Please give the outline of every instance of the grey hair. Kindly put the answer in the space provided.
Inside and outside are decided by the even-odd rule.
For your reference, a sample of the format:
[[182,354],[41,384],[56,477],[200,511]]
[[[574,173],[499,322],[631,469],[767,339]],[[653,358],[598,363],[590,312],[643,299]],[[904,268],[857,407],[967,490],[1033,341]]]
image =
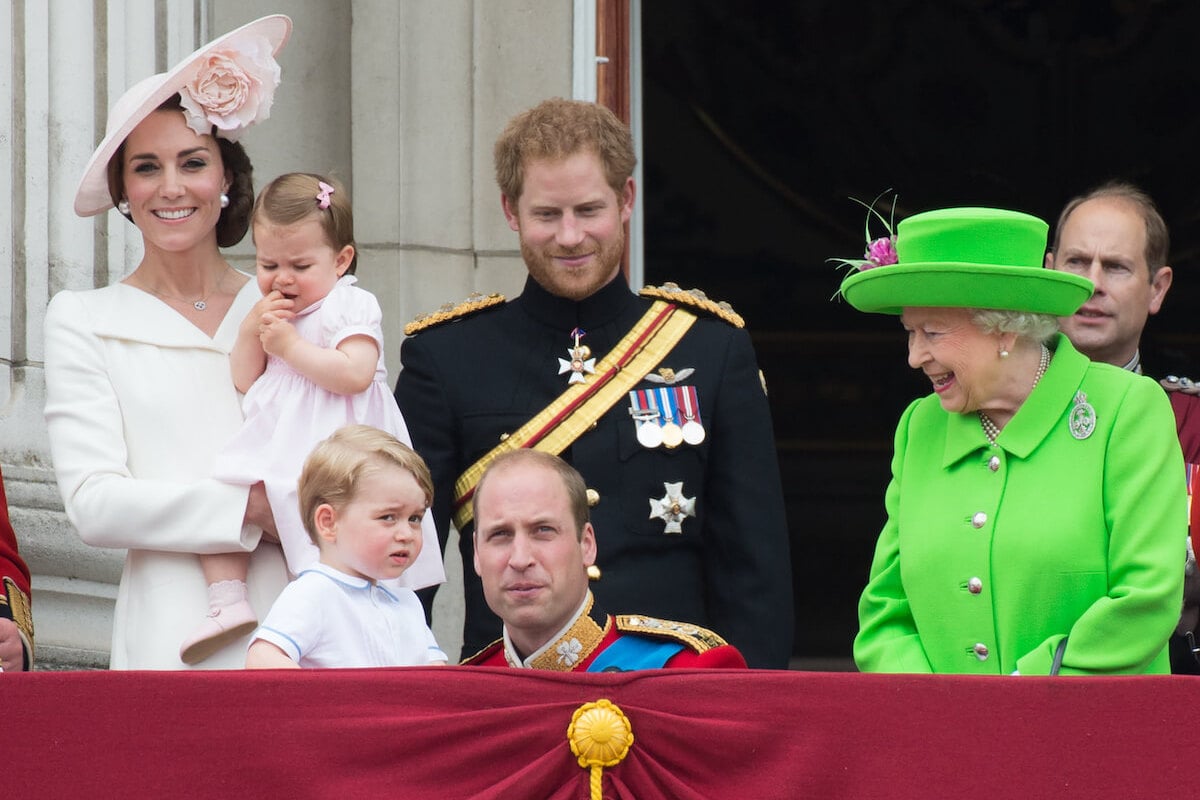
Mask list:
[[988,309],[971,309],[971,318],[975,325],[985,333],[1014,333],[1019,337],[1025,337],[1039,343],[1046,343],[1059,331],[1059,324],[1057,318],[1047,314],[1008,310]]

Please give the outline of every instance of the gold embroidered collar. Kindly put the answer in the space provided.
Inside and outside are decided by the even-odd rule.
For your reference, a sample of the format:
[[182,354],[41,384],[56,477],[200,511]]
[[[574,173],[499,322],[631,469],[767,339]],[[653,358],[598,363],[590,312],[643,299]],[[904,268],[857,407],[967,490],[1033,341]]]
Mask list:
[[612,623],[609,616],[594,606],[594,599],[590,590],[577,613],[557,635],[527,658],[522,660],[512,644],[506,628],[503,635],[505,659],[510,667],[570,672],[593,653],[607,634]]

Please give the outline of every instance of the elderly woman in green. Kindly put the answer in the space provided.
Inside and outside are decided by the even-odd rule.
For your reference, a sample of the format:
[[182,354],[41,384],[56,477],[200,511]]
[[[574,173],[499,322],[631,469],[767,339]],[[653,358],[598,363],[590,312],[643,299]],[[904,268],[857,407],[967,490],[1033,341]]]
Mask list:
[[887,516],[861,600],[854,656],[862,671],[1003,674],[1168,673],[1167,641],[1179,614],[1187,526],[1184,469],[1169,401],[1153,380],[1084,358],[1057,329],[1056,317],[1072,314],[1090,295],[1093,287],[1086,279],[1041,268],[1048,225],[1033,216],[995,209],[957,208],[918,214],[899,223],[894,242],[873,242],[866,261],[841,284],[844,299],[860,311],[898,315],[908,335],[909,365],[927,375],[934,393],[910,404],[898,424],[886,503]]

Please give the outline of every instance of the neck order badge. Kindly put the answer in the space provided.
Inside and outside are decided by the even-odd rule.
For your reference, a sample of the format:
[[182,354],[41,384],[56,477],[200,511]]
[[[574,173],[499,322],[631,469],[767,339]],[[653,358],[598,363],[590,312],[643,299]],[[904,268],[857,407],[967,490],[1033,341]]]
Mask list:
[[589,347],[580,343],[586,332],[579,328],[574,328],[570,334],[573,344],[568,350],[569,360],[558,358],[559,366],[558,374],[570,373],[567,384],[586,383],[586,374],[595,374],[595,367],[596,359],[591,357],[591,351]]

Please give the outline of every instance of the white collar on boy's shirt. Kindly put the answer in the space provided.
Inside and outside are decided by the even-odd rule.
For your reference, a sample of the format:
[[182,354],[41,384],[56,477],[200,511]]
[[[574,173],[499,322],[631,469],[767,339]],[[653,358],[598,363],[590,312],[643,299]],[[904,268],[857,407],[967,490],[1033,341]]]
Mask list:
[[303,568],[297,577],[311,572],[320,574],[337,583],[352,589],[372,591],[377,590],[393,600],[399,599],[380,582],[372,581],[361,577],[348,574],[321,562],[316,562]]

